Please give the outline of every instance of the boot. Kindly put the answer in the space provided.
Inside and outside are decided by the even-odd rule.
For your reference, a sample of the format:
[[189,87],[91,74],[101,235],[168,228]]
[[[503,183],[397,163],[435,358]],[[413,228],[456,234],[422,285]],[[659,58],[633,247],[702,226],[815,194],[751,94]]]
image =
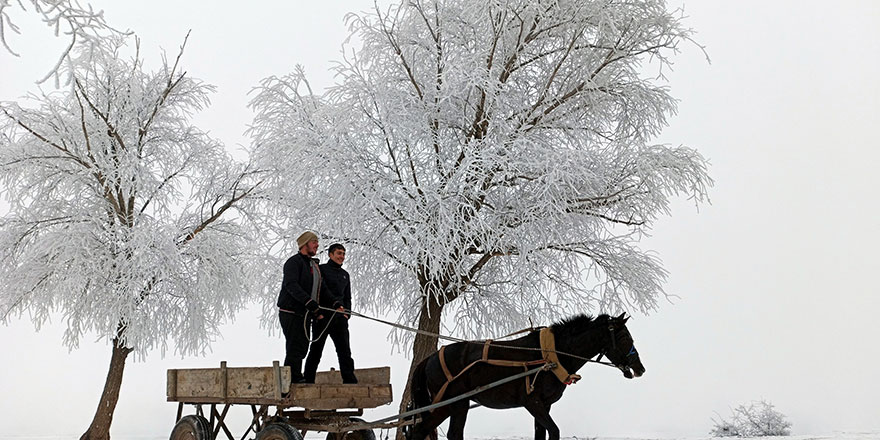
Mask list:
[[353,371],[349,372],[342,372],[342,377],[344,385],[345,384],[357,384],[358,382],[356,376]]
[[303,383],[314,384],[315,382],[316,371],[311,370],[307,369],[308,370],[304,372],[303,379]]
[[302,372],[302,363],[303,363],[302,359],[292,360],[290,367],[291,369],[291,384],[304,383],[305,381]]
[[320,358],[315,356],[314,357],[314,352],[310,352],[308,357],[306,358],[304,374],[304,383],[315,383],[316,374],[319,364]]
[[344,384],[357,384],[358,381],[354,372],[354,364],[349,355],[348,359],[340,359],[340,371],[342,378]]

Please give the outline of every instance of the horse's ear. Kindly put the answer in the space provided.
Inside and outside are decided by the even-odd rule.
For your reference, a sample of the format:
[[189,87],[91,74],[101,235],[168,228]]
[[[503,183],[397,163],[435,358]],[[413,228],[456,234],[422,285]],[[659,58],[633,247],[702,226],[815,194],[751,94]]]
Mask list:
[[625,312],[614,319],[618,320],[620,325],[625,325],[629,318],[628,315],[627,317]]

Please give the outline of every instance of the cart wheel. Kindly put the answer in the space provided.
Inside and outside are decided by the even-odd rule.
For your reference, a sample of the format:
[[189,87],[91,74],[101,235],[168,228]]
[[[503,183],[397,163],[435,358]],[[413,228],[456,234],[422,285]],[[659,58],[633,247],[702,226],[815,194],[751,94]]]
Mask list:
[[[328,433],[325,440],[376,440],[376,437],[374,431],[369,429],[364,429],[343,433],[345,435],[333,433]],[[350,418],[351,421],[358,422],[363,422],[363,420],[358,418]]]
[[284,423],[270,423],[256,434],[256,440],[303,440],[303,438],[299,431],[291,425]]
[[204,417],[197,415],[188,415],[181,418],[175,425],[170,436],[170,440],[210,440],[211,436],[211,431],[209,422]]

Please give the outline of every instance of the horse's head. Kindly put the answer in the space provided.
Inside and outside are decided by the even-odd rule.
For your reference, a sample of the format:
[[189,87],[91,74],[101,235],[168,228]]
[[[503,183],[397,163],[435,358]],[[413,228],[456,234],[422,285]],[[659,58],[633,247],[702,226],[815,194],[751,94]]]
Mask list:
[[610,335],[608,344],[604,349],[603,354],[618,368],[622,371],[625,377],[629,379],[643,375],[646,371],[640,359],[639,354],[635,348],[633,339],[626,325],[628,318],[624,314],[619,315],[621,316],[608,318],[608,328]]

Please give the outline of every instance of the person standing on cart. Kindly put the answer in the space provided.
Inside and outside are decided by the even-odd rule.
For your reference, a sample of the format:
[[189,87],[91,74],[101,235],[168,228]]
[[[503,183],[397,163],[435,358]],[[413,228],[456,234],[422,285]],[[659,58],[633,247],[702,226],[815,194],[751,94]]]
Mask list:
[[309,344],[308,328],[313,320],[322,320],[327,315],[319,310],[319,305],[332,308],[342,308],[342,302],[330,292],[322,281],[321,273],[317,260],[313,258],[317,252],[319,242],[316,234],[308,230],[297,239],[299,251],[284,263],[282,284],[277,303],[280,323],[286,342],[286,353],[284,365],[291,367],[291,383],[304,383],[302,371],[303,360],[306,356]]
[[[336,351],[343,383],[357,384],[357,379],[354,372],[354,362],[351,355],[349,329],[348,324],[349,314],[335,312],[330,315],[314,321],[312,331],[316,338],[311,344],[305,364],[304,376],[306,383],[314,383],[317,370],[328,335],[332,340]],[[342,268],[346,253],[345,247],[337,242],[328,248],[329,259],[327,263],[320,265],[320,271],[327,287],[335,298],[341,299],[345,310],[351,310],[351,285],[348,272]]]

